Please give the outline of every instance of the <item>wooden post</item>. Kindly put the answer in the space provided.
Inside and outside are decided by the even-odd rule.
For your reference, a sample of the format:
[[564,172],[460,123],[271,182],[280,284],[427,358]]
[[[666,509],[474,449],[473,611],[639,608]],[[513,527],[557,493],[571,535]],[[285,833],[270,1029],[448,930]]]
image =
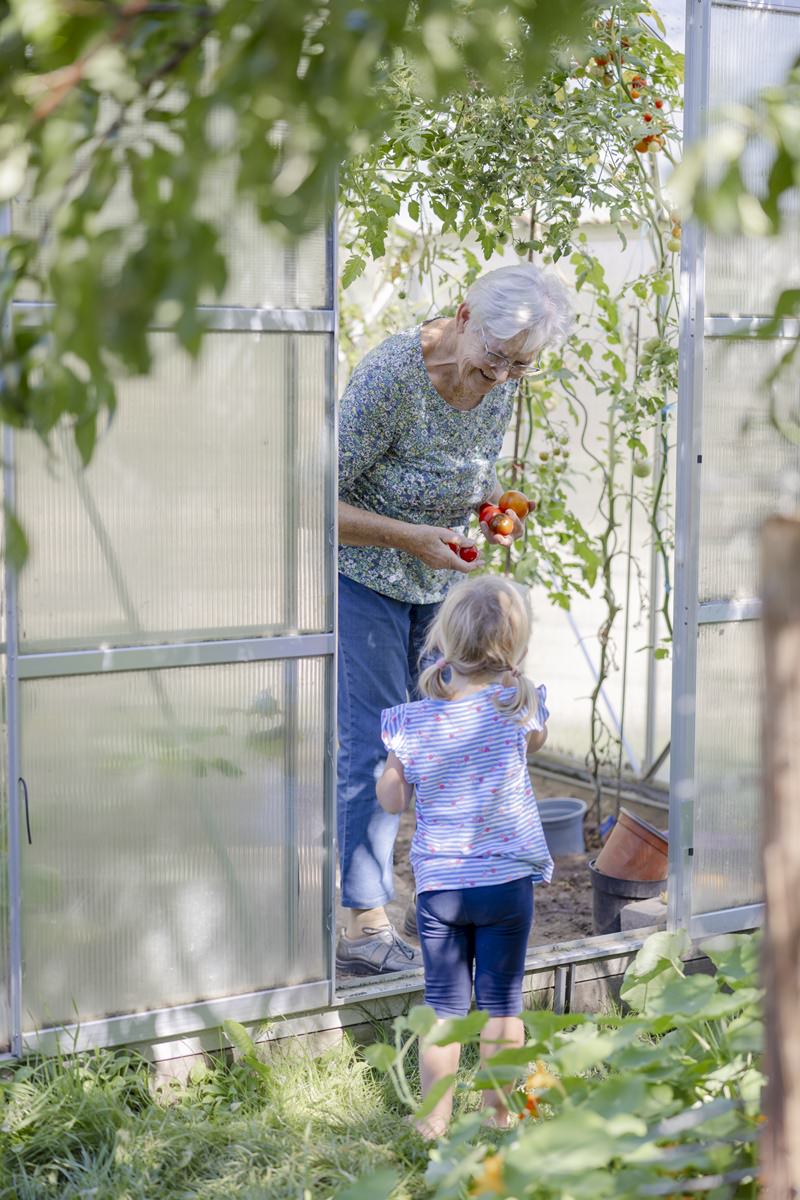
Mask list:
[[768,518],[762,530],[761,549],[765,683],[762,724],[764,760],[763,854],[767,914],[764,959],[766,998],[766,1071],[768,1079],[765,1098],[766,1124],[762,1149],[763,1195],[770,1200],[789,1200],[800,1195],[800,518],[776,516]]

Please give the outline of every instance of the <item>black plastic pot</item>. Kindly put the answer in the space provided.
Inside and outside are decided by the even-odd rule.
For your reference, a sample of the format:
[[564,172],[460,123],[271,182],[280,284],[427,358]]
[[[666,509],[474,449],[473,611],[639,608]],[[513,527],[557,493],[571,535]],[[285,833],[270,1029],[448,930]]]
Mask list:
[[623,907],[632,901],[657,897],[665,888],[667,879],[648,881],[625,880],[606,875],[595,868],[595,859],[588,863],[593,891],[593,927],[595,935],[620,932],[621,926],[620,914]]

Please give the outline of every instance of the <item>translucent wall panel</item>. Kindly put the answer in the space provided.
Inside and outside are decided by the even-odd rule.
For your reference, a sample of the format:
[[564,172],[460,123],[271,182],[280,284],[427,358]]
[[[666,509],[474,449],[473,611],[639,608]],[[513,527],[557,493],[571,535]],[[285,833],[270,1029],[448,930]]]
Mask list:
[[[712,129],[715,114],[726,106],[751,102],[764,87],[782,82],[794,61],[800,56],[800,14],[753,7],[713,5],[711,22],[710,101]],[[705,295],[706,315],[742,314],[757,315],[772,312],[777,295],[784,289],[800,285],[800,204],[795,196],[787,205],[786,212],[790,227],[775,239],[719,238],[711,235],[707,238]],[[772,156],[769,146],[750,147],[741,164],[747,184],[761,192]]]
[[196,365],[164,335],[153,335],[159,357],[154,376],[121,384],[118,413],[87,471],[79,469],[68,435],[56,444],[57,456],[50,461],[31,435],[18,436],[18,507],[30,535],[32,556],[20,583],[20,640],[24,649],[183,640],[331,630],[332,624],[329,530],[332,520],[326,493],[332,458],[332,424],[327,415],[329,335],[210,333]]
[[[758,560],[757,537],[760,523],[771,512],[775,511],[800,483],[800,449],[779,434],[770,421],[770,396],[762,382],[787,343],[747,340],[705,339],[705,368],[703,418],[703,460],[701,476],[699,591],[700,601],[756,596],[757,592]],[[786,372],[775,392],[779,411],[797,416],[796,385],[792,372]]]
[[325,660],[308,659],[26,681],[21,685],[23,770],[30,792],[33,845],[24,847],[22,868],[25,1028],[98,1018],[315,980],[327,977],[323,882],[326,857],[324,802],[326,706],[330,683]]
[[692,907],[695,914],[759,902],[762,898],[760,870],[760,814],[761,626],[756,620],[700,626],[697,653],[696,786],[692,880]]
[[313,232],[293,247],[266,236],[256,214],[250,207],[240,206],[225,227],[222,244],[228,263],[228,283],[221,298],[212,302],[230,305],[271,308],[278,307],[303,308],[327,307],[331,306],[326,279],[326,238],[324,228]]
[[[231,182],[219,171],[211,174],[205,189],[202,214],[220,230],[220,242],[228,264],[228,282],[221,297],[211,292],[201,299],[207,304],[272,308],[318,308],[333,307],[326,258],[327,242],[325,228],[321,227],[294,243],[284,241],[261,224],[253,207],[235,199]],[[127,226],[132,247],[142,242],[135,225],[135,212],[127,182],[123,176],[96,219],[96,231],[115,226]],[[12,222],[14,230],[26,234],[38,233],[48,220],[50,207],[46,202],[18,200],[12,204]],[[16,299],[43,299],[41,292],[28,287],[20,290]],[[110,258],[108,266],[111,271],[118,270],[121,259]]]

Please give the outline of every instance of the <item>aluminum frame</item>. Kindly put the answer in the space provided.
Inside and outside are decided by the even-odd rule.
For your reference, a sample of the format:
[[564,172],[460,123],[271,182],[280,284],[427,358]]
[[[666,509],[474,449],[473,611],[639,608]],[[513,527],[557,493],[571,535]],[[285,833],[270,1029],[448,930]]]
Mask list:
[[716,0],[715,7],[744,8],[762,11],[791,12],[800,12],[800,3],[796,0]]
[[[312,309],[282,308],[270,309],[234,306],[202,306],[197,311],[204,316],[206,332],[284,332],[307,333],[334,333],[336,324],[335,314],[329,309]],[[12,306],[13,316],[27,324],[35,324],[55,306],[52,301],[13,301]],[[153,332],[165,331],[171,327],[156,322],[147,328]]]
[[[743,316],[709,316],[704,319],[703,325],[705,338],[726,337],[758,337],[763,329],[772,323],[772,318],[763,316]],[[793,318],[783,318],[779,323],[777,331],[769,339],[787,339],[796,340],[800,335],[800,320]]]
[[733,622],[761,619],[761,601],[757,598],[745,598],[722,601],[710,601],[699,603],[697,610],[697,624],[703,624]]
[[[338,854],[336,793],[337,779],[338,713],[338,564],[339,522],[338,514],[339,384],[338,356],[339,350],[338,257],[338,211],[335,205],[328,229],[328,245],[326,258],[328,265],[328,300],[333,313],[334,323],[329,349],[330,410],[327,416],[331,427],[332,455],[328,488],[332,498],[330,540],[331,553],[328,559],[330,574],[326,584],[330,588],[334,638],[329,685],[330,702],[327,759],[329,775],[326,799],[328,874],[325,891],[328,903],[326,914],[329,988],[328,1005],[334,1006],[337,991],[336,968],[336,881]],[[334,186],[338,192],[338,179]]]
[[167,669],[197,666],[276,660],[290,660],[302,657],[313,657],[333,655],[336,637],[332,634],[300,635],[152,645],[112,647],[49,652],[17,653],[18,679],[31,679],[142,670]]
[[[271,635],[266,630],[220,631],[215,640],[196,640],[184,642],[160,640],[157,634],[146,635],[138,645],[96,645],[66,649],[37,646],[19,650],[17,614],[17,574],[6,561],[7,635],[5,644],[7,693],[9,918],[9,995],[10,1057],[19,1057],[24,1051],[57,1052],[59,1048],[75,1050],[147,1040],[219,1026],[225,1018],[249,1021],[297,1012],[332,1002],[335,990],[332,938],[335,927],[334,795],[335,779],[336,650],[335,559],[337,541],[336,424],[337,312],[334,215],[327,225],[326,307],[318,309],[266,309],[231,306],[201,307],[208,332],[327,334],[326,419],[331,437],[331,454],[325,476],[330,554],[325,557],[324,584],[332,593],[332,632]],[[323,880],[322,917],[327,971],[324,979],[307,984],[250,994],[230,996],[151,1012],[130,1014],[53,1029],[29,1032],[24,1031],[21,916],[21,836],[17,781],[20,775],[18,686],[21,680],[139,670],[153,670],[243,662],[283,660],[292,682],[299,658],[327,658],[326,680],[330,698],[326,716],[330,724],[325,749],[323,810],[327,845]],[[15,475],[13,430],[4,427],[4,475],[6,499],[13,504]],[[10,317],[34,325],[53,307],[51,302],[15,301]],[[7,207],[0,209],[0,234],[11,224]],[[292,446],[297,431],[290,431]]]
[[[762,605],[756,596],[700,603],[698,585],[699,541],[699,514],[701,498],[704,343],[709,338],[758,337],[771,322],[771,317],[742,314],[704,316],[705,239],[692,221],[687,230],[681,257],[681,320],[679,373],[678,462],[675,575],[675,647],[673,683],[668,929],[686,928],[693,938],[757,927],[764,919],[764,904],[750,904],[694,914],[692,904],[692,875],[695,808],[695,741],[698,626],[760,619]],[[800,13],[799,0],[769,0],[765,4],[744,0],[687,0],[686,143],[688,147],[703,135],[709,104],[710,44],[713,11],[716,7]],[[800,320],[785,319],[769,339],[796,338],[800,333]]]
[[[701,444],[705,234],[694,219],[685,228],[680,263],[679,394],[678,398],[674,583],[674,647],[672,693],[672,742],[670,763],[669,858],[667,928],[674,931],[685,926],[691,913],[691,859],[693,851],[695,801],[694,771],[695,757],[694,731],[696,686],[700,471],[702,463]],[[686,0],[686,67],[684,144],[687,149],[700,140],[705,132],[709,84],[710,0]]]

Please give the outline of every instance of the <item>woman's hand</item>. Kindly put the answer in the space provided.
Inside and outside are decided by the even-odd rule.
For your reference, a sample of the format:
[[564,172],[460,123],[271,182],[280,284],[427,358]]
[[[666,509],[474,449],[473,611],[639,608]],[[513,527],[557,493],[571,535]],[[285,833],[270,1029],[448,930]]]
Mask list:
[[460,535],[445,527],[408,524],[401,549],[417,557],[430,568],[470,573],[482,564],[480,557],[470,563],[464,561],[459,555],[451,549],[448,543],[463,546],[475,546],[473,541]]
[[480,527],[486,539],[490,544],[504,546],[509,546],[516,540],[523,536],[524,529],[524,525],[522,521],[510,508],[505,514],[514,522],[514,527],[509,535],[502,535],[491,532],[486,522],[481,522]]

